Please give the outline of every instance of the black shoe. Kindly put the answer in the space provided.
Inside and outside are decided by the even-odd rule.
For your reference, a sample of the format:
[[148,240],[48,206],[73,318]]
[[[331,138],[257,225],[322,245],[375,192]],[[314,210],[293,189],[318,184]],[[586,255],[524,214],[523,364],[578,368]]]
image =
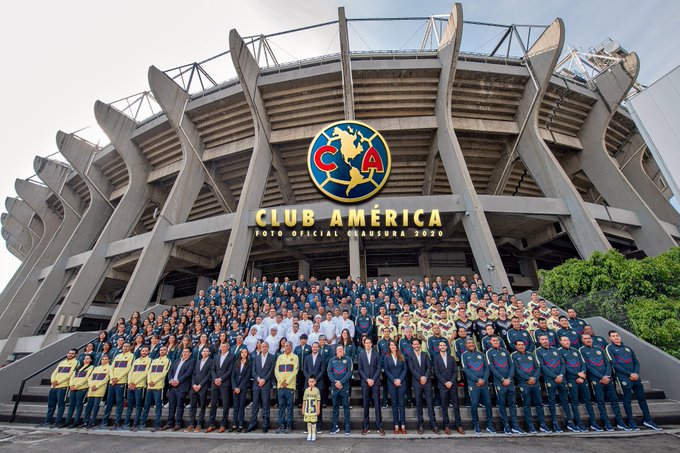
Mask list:
[[246,428],[246,433],[248,433],[254,431],[256,428],[256,426],[250,425],[252,426],[248,426],[247,430]]
[[262,431],[264,433],[268,433],[268,429],[267,428],[263,428]]

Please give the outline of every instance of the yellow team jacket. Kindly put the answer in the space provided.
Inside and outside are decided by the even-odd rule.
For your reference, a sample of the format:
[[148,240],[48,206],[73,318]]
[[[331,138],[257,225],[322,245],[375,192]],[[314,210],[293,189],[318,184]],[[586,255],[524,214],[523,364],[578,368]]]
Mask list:
[[117,383],[118,385],[127,383],[128,376],[133,364],[134,360],[134,356],[131,352],[126,353],[121,353],[116,356],[112,362],[111,367],[110,380],[117,379]]
[[166,376],[169,370],[171,364],[170,360],[166,357],[159,357],[151,361],[149,373],[147,377],[147,388],[150,390],[160,390],[164,388]]
[[94,368],[91,364],[86,366],[81,366],[81,368],[77,369],[71,377],[69,383],[69,387],[75,387],[76,390],[86,390],[88,387],[88,380]]
[[[88,379],[88,386],[89,390],[87,396],[91,398],[102,398],[106,391],[110,375],[111,366],[109,364],[105,365],[101,365],[94,368]],[[92,387],[96,387],[94,391]]]
[[282,354],[278,357],[275,367],[275,374],[277,381],[277,388],[282,388],[282,383],[287,382],[287,389],[295,390],[295,386],[298,369],[298,357],[292,353],[290,355]]
[[68,387],[71,377],[77,369],[78,363],[75,358],[71,360],[66,359],[60,362],[53,372],[50,379],[52,382],[57,381],[57,385],[52,388],[64,388]]
[[147,378],[150,368],[151,360],[148,356],[146,357],[140,357],[133,362],[132,368],[128,376],[128,384],[133,384],[137,388],[147,388]]

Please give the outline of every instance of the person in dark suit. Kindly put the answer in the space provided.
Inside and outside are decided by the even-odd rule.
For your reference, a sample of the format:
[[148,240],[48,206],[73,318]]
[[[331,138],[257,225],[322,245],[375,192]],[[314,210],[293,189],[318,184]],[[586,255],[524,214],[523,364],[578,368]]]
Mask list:
[[[207,347],[203,347],[200,352],[200,359],[196,361],[192,378],[192,385],[190,393],[190,425],[184,432],[200,432],[204,424],[205,420],[207,393],[210,386],[210,382],[212,363],[210,356],[211,350]],[[200,408],[200,413],[197,422],[196,414],[198,405]]]
[[194,360],[191,358],[192,352],[191,348],[186,347],[182,351],[181,358],[173,363],[168,374],[169,380],[169,389],[167,394],[169,405],[169,410],[167,423],[163,426],[162,430],[172,429],[173,431],[177,431],[181,429],[184,410],[184,400],[191,386],[191,380],[195,364]]
[[[305,359],[303,370],[305,381],[308,381],[310,377],[314,377],[316,380],[316,386],[319,390],[320,394],[323,395],[326,386],[324,378],[325,378],[327,366],[326,360],[321,352],[319,342],[314,342],[311,347],[312,353]],[[317,433],[321,433],[321,425],[323,418],[323,410],[321,410],[317,419]]]
[[441,434],[436,425],[436,418],[433,405],[433,390],[431,380],[431,361],[429,356],[421,350],[420,340],[414,338],[412,342],[413,353],[408,355],[407,360],[408,369],[411,374],[413,387],[415,391],[416,409],[418,425],[418,433],[423,434],[424,419],[423,418],[423,402],[427,405],[428,416],[431,430],[436,434]]
[[251,376],[253,381],[252,394],[252,413],[247,432],[250,432],[256,429],[258,412],[262,408],[263,432],[267,433],[269,426],[270,402],[270,397],[274,372],[275,359],[274,355],[269,354],[269,344],[263,341],[260,346],[260,353],[253,357],[251,367]]
[[[440,396],[444,431],[447,435],[451,434],[451,427],[455,428],[460,434],[465,434],[462,425],[458,401],[457,368],[454,357],[449,354],[447,343],[441,340],[438,345],[439,352],[434,359],[433,367],[438,383],[438,389]],[[453,404],[454,414],[454,423],[450,424],[448,410],[449,403]]]
[[370,403],[373,402],[375,413],[375,422],[376,428],[381,435],[385,434],[382,423],[380,404],[380,398],[381,364],[379,353],[373,349],[373,344],[370,337],[366,337],[363,344],[363,349],[359,354],[357,360],[362,392],[363,414],[363,427],[362,434],[365,435],[369,433],[369,423]]
[[229,409],[231,401],[231,377],[233,364],[235,360],[235,356],[230,350],[230,342],[225,342],[220,345],[219,353],[213,357],[213,363],[211,369],[211,400],[209,426],[205,433],[209,433],[217,429],[216,419],[218,404],[221,400],[223,410],[219,430],[222,433],[226,430],[228,422]]
[[403,356],[399,350],[396,341],[390,340],[388,347],[389,354],[384,360],[384,368],[388,383],[388,389],[392,403],[392,409],[394,425],[394,434],[407,434],[405,419],[405,404],[406,384],[407,366]]
[[246,397],[251,381],[251,364],[249,352],[245,348],[240,351],[239,357],[233,366],[231,380],[234,396],[234,409],[233,424],[230,431],[242,432],[244,428],[245,409],[246,403]]

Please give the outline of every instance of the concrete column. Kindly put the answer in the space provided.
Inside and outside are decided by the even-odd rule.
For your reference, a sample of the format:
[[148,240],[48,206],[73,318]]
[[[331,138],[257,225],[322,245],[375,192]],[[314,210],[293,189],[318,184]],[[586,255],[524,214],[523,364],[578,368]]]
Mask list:
[[[58,232],[52,239],[49,246],[21,284],[13,298],[9,301],[0,317],[0,338],[7,338],[11,331],[15,329],[19,320],[29,305],[41,286],[39,275],[43,268],[50,265],[62,268],[70,254],[61,255],[65,247],[70,247],[76,229],[81,222],[83,211],[83,201],[65,182],[72,172],[71,168],[61,163],[37,156],[34,161],[34,168],[38,176],[59,199],[63,206],[64,218]],[[15,346],[8,341],[0,354],[0,362],[14,351],[8,350]],[[64,262],[57,262],[58,258]],[[28,335],[34,335],[33,331]]]
[[360,276],[364,282],[365,281],[365,277],[362,273],[360,246],[360,238],[354,234],[358,231],[354,229],[350,231],[349,242],[349,258],[350,274],[354,280],[355,279]]
[[[33,246],[33,239],[28,231],[7,213],[2,213],[0,222],[2,226],[3,237],[15,251],[10,250],[14,255],[22,261],[29,255]],[[12,239],[11,244],[10,243],[10,238]],[[18,255],[14,253],[18,251]]]
[[[338,7],[338,14],[339,35],[341,54],[341,66],[343,93],[344,116],[346,120],[355,120],[353,81],[351,65],[349,37],[348,36],[348,24],[344,7]],[[362,260],[360,250],[360,238],[354,235],[359,231],[353,228],[350,232],[348,244],[348,253],[350,269],[350,274],[353,278],[360,277],[365,281],[366,277],[362,271],[363,268],[361,264]]]
[[144,311],[164,270],[174,245],[174,241],[165,242],[168,227],[186,221],[194,203],[205,181],[205,171],[201,161],[204,147],[197,130],[185,111],[190,96],[162,71],[153,66],[148,71],[149,84],[152,92],[179,138],[182,151],[182,166],[176,178],[172,188],[149,237],[111,321],[111,327],[120,316],[127,317],[134,311]]
[[21,199],[10,197],[6,197],[5,204],[7,213],[18,221],[20,225],[24,226],[31,235],[35,243],[41,238],[44,232],[44,227],[41,220],[29,206]]
[[534,258],[526,258],[520,260],[518,264],[519,264],[522,275],[526,277],[531,279],[532,283],[534,289],[538,289],[539,283],[538,277],[537,275],[538,269],[536,261]]
[[456,2],[450,15],[438,52],[442,67],[439,80],[435,112],[438,128],[435,137],[441,160],[453,193],[459,194],[466,210],[462,220],[478,269],[484,281],[498,289],[504,286],[511,287],[497,248],[489,225],[467,168],[462,150],[456,136],[451,115],[451,96],[462,35],[463,20],[462,5]]
[[611,67],[596,78],[595,82],[600,99],[594,104],[579,134],[579,138],[584,148],[576,157],[582,169],[609,205],[634,211],[638,216],[642,227],[630,229],[638,248],[651,256],[657,255],[677,245],[675,241],[661,224],[658,218],[628,181],[618,167],[617,163],[610,155],[605,146],[605,137],[610,122],[624,98],[635,82],[639,69],[639,59],[635,53],[631,53],[625,60]]
[[621,172],[623,173],[628,181],[651,210],[656,214],[659,219],[676,225],[680,225],[680,215],[661,192],[659,189],[649,177],[645,171],[642,164],[644,153],[647,148],[643,139],[639,133],[636,133],[617,157]]
[[[71,164],[73,168],[86,183],[90,197],[89,205],[83,213],[80,221],[65,245],[38,289],[29,302],[11,332],[0,354],[1,361],[13,352],[17,340],[21,337],[34,335],[59,300],[67,284],[76,271],[75,269],[66,269],[66,262],[72,256],[90,250],[97,239],[113,210],[105,196],[112,191],[110,185],[99,168],[91,164],[98,149],[84,140],[73,135],[60,132],[57,135],[57,145],[61,153]],[[64,186],[62,190],[65,200],[67,196]]]
[[[44,232],[31,254],[21,265],[5,288],[0,299],[0,316],[19,290],[36,265],[39,269],[50,264],[63,246],[63,242],[52,241],[56,234],[60,231],[62,220],[46,203],[47,198],[51,195],[51,191],[46,187],[30,181],[18,179],[15,182],[15,190],[21,198],[36,214],[41,220],[44,226]],[[63,229],[75,228],[71,225]],[[34,279],[37,285],[37,275]],[[68,239],[64,234],[64,240]]]
[[[150,167],[145,157],[131,139],[138,124],[109,105],[98,101],[94,109],[97,122],[109,138],[124,162],[128,173],[128,185],[126,191],[96,242],[89,257],[81,267],[54,319],[58,320],[64,314],[64,319],[81,317],[85,313],[95,297],[114,261],[106,258],[107,247],[112,242],[129,237],[142,215],[151,194],[152,186],[147,183]],[[56,322],[51,322],[43,341],[44,345],[55,341],[60,330]]]
[[31,251],[33,247],[33,239],[29,231],[13,217],[5,212],[0,217],[0,223],[9,236],[12,236],[16,241],[19,246],[18,251],[21,252],[22,258],[19,259],[23,260]]
[[418,263],[420,271],[423,277],[428,276],[431,274],[429,257],[427,252],[422,249],[418,256]]
[[[0,301],[4,296],[20,276],[30,268],[42,251],[39,245],[45,233],[44,226],[39,216],[21,199],[10,197],[6,197],[5,204],[8,213],[12,216],[31,233],[32,239],[32,250],[25,258],[8,282],[0,295]],[[0,305],[0,311],[4,308]],[[43,246],[47,243],[46,241]]]
[[298,269],[298,275],[302,274],[303,275],[305,276],[305,279],[309,279],[310,275],[310,263],[306,260],[299,260],[298,263],[299,264]]
[[267,180],[273,161],[273,151],[269,139],[271,128],[262,97],[257,84],[260,68],[241,37],[236,30],[232,29],[229,36],[230,52],[245,97],[250,109],[254,125],[254,143],[252,153],[242,191],[239,200],[218,280],[223,281],[233,276],[239,283],[243,279],[254,234],[253,229],[248,227],[248,219],[250,211],[259,207],[266,187]]
[[26,255],[22,253],[20,249],[22,244],[13,236],[12,236],[2,227],[2,236],[6,242],[6,246],[9,252],[17,258],[22,261],[25,259]]
[[526,60],[531,78],[527,83],[517,111],[517,122],[521,125],[526,122],[526,127],[518,142],[517,149],[522,161],[546,196],[564,199],[570,212],[570,216],[561,216],[560,219],[568,234],[583,259],[587,258],[595,251],[607,251],[611,246],[602,231],[564,170],[540,135],[538,124],[540,106],[564,44],[564,26],[561,19],[556,19],[543,33],[527,53]]

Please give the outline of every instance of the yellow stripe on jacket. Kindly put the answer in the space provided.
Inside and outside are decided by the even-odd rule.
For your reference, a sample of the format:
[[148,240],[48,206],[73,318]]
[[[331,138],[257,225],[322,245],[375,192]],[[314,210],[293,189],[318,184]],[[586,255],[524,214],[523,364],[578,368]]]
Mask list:
[[94,368],[88,379],[88,386],[89,390],[87,396],[93,398],[102,398],[106,391],[110,376],[110,372],[111,368],[109,364],[105,364]]
[[286,382],[286,388],[289,389],[294,390],[298,371],[298,357],[292,353],[288,355],[282,353],[278,358],[275,367],[275,374],[277,381],[277,388],[281,389],[283,382]]
[[69,386],[75,388],[75,390],[86,390],[88,387],[88,380],[94,368],[91,364],[86,366],[82,366],[77,370],[75,372],[70,379]]
[[70,360],[66,359],[60,362],[53,372],[51,376],[51,382],[57,382],[57,384],[52,386],[54,388],[65,388],[69,386],[70,378],[74,373],[78,365],[76,358]]
[[110,380],[117,379],[117,384],[126,384],[130,370],[132,369],[132,365],[134,361],[134,357],[132,353],[128,352],[129,353],[121,353],[116,356],[113,361],[111,365],[111,371]]
[[145,388],[147,385],[147,378],[150,368],[151,360],[148,356],[146,357],[140,357],[133,362],[132,368],[128,376],[128,384],[132,384],[139,388]]
[[160,390],[164,388],[165,384],[165,380],[171,364],[170,360],[166,357],[160,357],[151,361],[149,373],[147,377],[147,388],[150,390]]

